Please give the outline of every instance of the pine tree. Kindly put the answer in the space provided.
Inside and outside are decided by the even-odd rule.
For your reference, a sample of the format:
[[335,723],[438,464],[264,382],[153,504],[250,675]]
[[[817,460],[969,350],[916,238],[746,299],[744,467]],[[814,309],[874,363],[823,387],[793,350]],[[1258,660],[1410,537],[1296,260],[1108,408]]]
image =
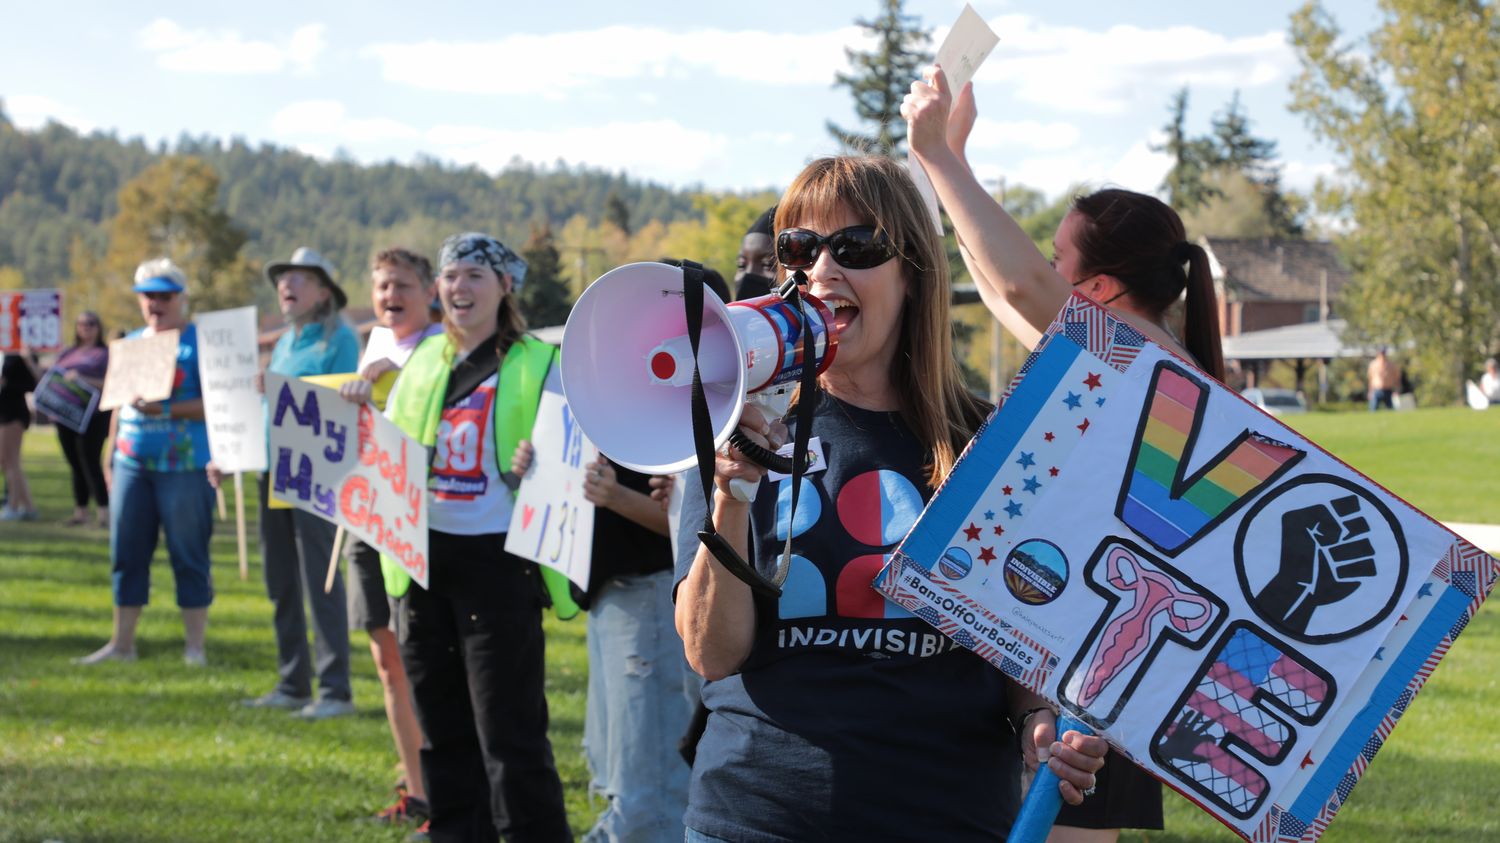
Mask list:
[[1250,130],[1250,121],[1242,108],[1238,90],[1226,108],[1212,118],[1212,130],[1219,167],[1239,174],[1258,188],[1267,224],[1274,236],[1300,236],[1302,229],[1293,206],[1281,189],[1281,166],[1277,161],[1277,145],[1276,141],[1255,137]]
[[906,124],[899,112],[903,99],[923,66],[930,62],[932,57],[925,49],[930,42],[930,34],[920,26],[918,17],[903,13],[903,0],[882,0],[882,14],[873,20],[856,20],[857,25],[874,37],[877,42],[873,51],[864,52],[846,48],[845,52],[853,67],[852,72],[836,74],[835,87],[847,87],[854,98],[856,116],[871,126],[871,131],[847,130],[829,121],[826,128],[846,149],[894,155],[901,152],[906,139]]
[[1167,153],[1174,161],[1161,186],[1167,194],[1167,201],[1180,212],[1192,211],[1220,195],[1219,190],[1209,181],[1209,173],[1221,163],[1212,139],[1203,137],[1190,138],[1185,127],[1189,98],[1189,89],[1185,86],[1173,96],[1169,106],[1170,120],[1163,128],[1167,135],[1166,141],[1159,145],[1151,145],[1152,151]]
[[530,238],[520,254],[528,265],[525,281],[520,293],[522,311],[530,325],[536,328],[564,324],[573,304],[567,280],[563,275],[561,255],[556,246],[550,225],[532,226]]

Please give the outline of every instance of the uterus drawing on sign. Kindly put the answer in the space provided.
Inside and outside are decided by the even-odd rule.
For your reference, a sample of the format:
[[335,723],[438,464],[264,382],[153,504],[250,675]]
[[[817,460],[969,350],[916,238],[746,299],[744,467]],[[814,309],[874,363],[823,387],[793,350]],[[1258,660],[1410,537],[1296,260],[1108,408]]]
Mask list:
[[1061,679],[1059,694],[1063,702],[1097,729],[1109,729],[1163,647],[1172,642],[1189,649],[1199,649],[1221,623],[1228,611],[1224,603],[1177,570],[1126,539],[1105,538],[1083,571],[1090,588],[1106,599],[1106,610],[1097,620],[1082,649]]

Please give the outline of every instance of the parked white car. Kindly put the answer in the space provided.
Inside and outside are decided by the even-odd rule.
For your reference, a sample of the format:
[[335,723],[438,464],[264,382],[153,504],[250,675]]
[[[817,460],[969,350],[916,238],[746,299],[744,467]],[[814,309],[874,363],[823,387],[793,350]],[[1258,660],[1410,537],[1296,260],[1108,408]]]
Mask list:
[[1275,416],[1305,413],[1308,409],[1305,398],[1294,390],[1274,388],[1247,388],[1241,393],[1244,398],[1269,414]]

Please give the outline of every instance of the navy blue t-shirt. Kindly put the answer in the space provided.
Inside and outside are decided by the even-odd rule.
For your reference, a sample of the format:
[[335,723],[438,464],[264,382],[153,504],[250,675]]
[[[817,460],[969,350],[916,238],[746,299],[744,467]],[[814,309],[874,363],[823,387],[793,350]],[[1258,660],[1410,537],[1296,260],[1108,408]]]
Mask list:
[[[702,833],[744,843],[829,840],[987,840],[1003,839],[1017,811],[1020,755],[1006,714],[1006,677],[870,587],[887,556],[915,522],[932,492],[925,480],[928,455],[896,413],[866,411],[824,395],[816,413],[812,434],[823,441],[829,468],[805,477],[792,529],[793,561],[779,601],[758,604],[754,648],[739,674],[704,685],[703,700],[712,713],[696,754],[686,824]],[[790,506],[790,479],[763,482],[751,511],[755,564],[764,574],[773,571],[783,549]],[[678,580],[689,572],[679,564]]]

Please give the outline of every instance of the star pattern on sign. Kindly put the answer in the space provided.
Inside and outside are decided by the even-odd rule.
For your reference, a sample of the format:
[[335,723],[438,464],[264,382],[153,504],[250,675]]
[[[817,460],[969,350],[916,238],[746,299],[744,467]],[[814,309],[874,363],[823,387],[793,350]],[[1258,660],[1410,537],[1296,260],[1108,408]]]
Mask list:
[[1005,510],[1010,518],[1015,518],[1020,516],[1022,512],[1022,505],[1013,500],[1006,505]]
[[1068,390],[1067,397],[1063,399],[1063,403],[1067,405],[1070,410],[1079,408],[1081,405],[1081,395]]
[[1049,475],[1052,477],[1057,477],[1059,473],[1059,467],[1054,466],[1049,469]]
[[1055,435],[1049,431],[1044,433],[1044,440],[1049,443],[1055,440]]
[[996,558],[993,547],[982,547],[978,558],[986,564],[992,561]]
[[966,536],[969,541],[977,541],[982,530],[972,522],[971,522],[969,526],[962,531]]
[[1102,387],[1099,373],[1090,373],[1083,381],[1090,391]]
[[1095,402],[1097,407],[1103,407],[1106,400],[1104,396],[1099,396]]
[[994,519],[995,514],[993,510],[987,510],[984,514],[984,520],[990,521]]
[[1009,496],[1013,494],[1013,488],[1009,485],[1002,487],[1002,495]]
[[1418,598],[1428,598],[1432,597],[1432,586],[1430,582],[1425,582],[1419,587]]
[[1031,467],[1035,464],[1034,454],[1022,451],[1016,462],[1023,469]]
[[1077,429],[1079,429],[1081,434],[1086,433],[1090,425],[1089,421],[1086,417],[1081,424],[1077,425]]
[[1004,530],[1003,526],[997,525],[993,527],[994,534],[998,537],[1004,535]]
[[1037,478],[1034,474],[1033,476],[1024,480],[1024,491],[1032,493],[1034,496],[1041,487],[1041,485],[1038,481]]

